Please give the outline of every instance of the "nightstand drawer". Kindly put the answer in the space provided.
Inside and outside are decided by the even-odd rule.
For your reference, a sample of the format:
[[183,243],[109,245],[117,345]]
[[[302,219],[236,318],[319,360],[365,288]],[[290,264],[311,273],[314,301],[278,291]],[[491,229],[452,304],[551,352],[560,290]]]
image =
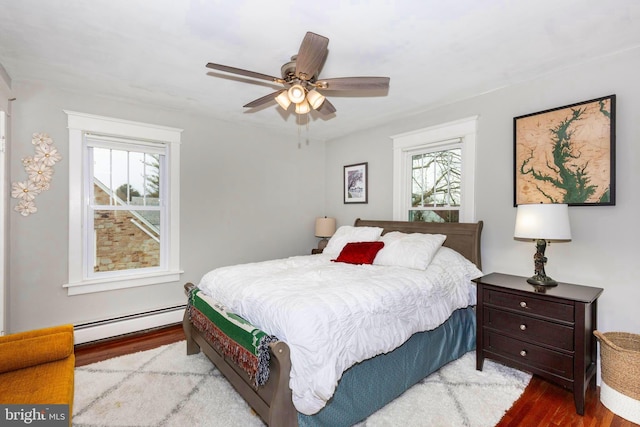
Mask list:
[[484,332],[484,350],[506,357],[519,363],[545,371],[570,380],[573,380],[573,357],[532,344],[514,339],[486,330]]
[[535,315],[568,322],[574,322],[574,306],[570,304],[565,304],[537,298],[527,295],[521,295],[485,288],[484,291],[484,303],[512,310],[516,310],[529,315]]
[[573,351],[574,332],[572,327],[562,325],[511,312],[496,309],[484,306],[484,326],[501,331],[518,339],[522,339],[536,343],[544,344],[564,350]]

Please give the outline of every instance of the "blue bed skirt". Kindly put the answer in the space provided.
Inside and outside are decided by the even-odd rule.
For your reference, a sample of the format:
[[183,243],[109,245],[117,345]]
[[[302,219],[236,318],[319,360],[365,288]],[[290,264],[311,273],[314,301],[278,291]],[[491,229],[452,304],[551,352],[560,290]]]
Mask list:
[[344,373],[332,398],[321,411],[311,416],[298,413],[298,422],[300,427],[317,427],[321,426],[342,427],[351,426],[363,420],[396,398],[413,385],[446,364],[457,359],[467,352],[475,348],[476,338],[476,318],[474,308],[468,307],[455,311],[447,321],[434,330],[415,334],[402,345],[391,352],[374,357],[353,366]]

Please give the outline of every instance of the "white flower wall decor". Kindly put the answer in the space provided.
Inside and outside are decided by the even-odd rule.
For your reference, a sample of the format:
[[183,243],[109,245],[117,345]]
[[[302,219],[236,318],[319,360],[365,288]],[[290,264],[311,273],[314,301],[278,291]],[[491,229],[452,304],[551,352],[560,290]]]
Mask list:
[[53,143],[53,139],[49,137],[46,133],[33,133],[32,142],[35,146],[35,154],[22,159],[23,165],[28,176],[27,180],[12,183],[11,197],[20,200],[14,209],[23,216],[27,216],[36,212],[35,197],[42,192],[49,189],[54,170],[53,166],[62,159]]

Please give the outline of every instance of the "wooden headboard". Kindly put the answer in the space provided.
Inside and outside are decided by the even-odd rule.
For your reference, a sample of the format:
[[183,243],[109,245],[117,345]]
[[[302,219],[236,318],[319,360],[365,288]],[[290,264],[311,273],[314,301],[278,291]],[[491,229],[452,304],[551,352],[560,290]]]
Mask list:
[[363,220],[359,218],[355,220],[354,226],[363,226],[380,227],[384,229],[383,234],[393,231],[397,231],[408,233],[443,234],[448,236],[443,245],[452,249],[458,252],[474,263],[481,270],[481,234],[484,222],[480,221],[476,223],[445,223],[423,222],[390,221],[378,220]]

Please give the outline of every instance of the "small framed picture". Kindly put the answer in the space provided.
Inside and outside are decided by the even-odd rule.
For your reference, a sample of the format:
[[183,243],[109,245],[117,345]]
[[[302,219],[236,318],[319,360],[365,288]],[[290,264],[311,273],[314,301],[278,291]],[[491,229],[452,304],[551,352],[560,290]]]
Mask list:
[[529,203],[566,203],[572,206],[586,206],[615,205],[615,137],[616,95],[609,95],[604,97],[526,115],[514,118],[514,206]]
[[368,162],[344,166],[344,203],[346,204],[367,203],[368,201]]

